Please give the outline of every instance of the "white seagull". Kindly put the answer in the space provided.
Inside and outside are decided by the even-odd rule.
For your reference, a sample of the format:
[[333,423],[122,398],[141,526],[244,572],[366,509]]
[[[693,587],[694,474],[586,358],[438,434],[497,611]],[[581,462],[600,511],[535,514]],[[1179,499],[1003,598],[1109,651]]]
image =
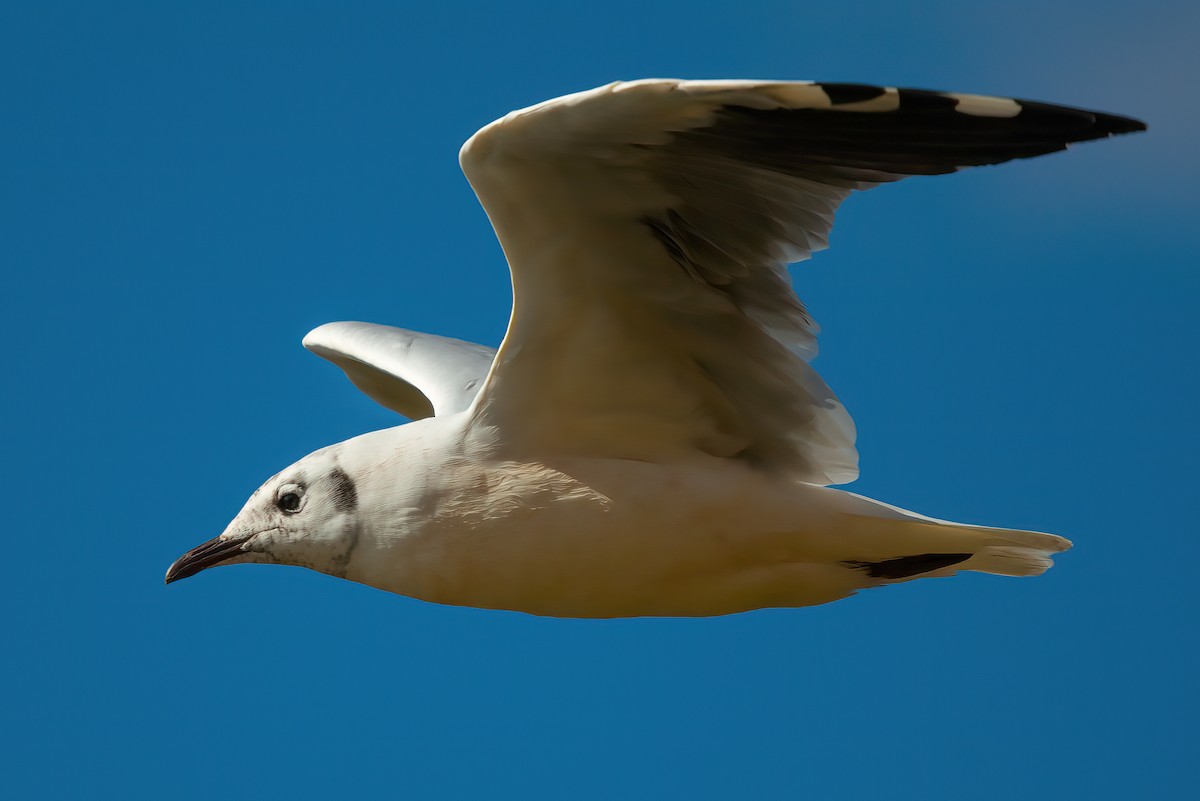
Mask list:
[[794,82],[641,80],[614,83],[513,112],[478,131],[462,148],[459,161],[495,228],[510,266],[514,297],[511,321],[500,350],[387,326],[350,322],[323,325],[306,336],[304,346],[338,365],[370,397],[414,421],[315,451],[265,482],[220,536],[187,552],[168,569],[168,583],[216,565],[257,562],[296,565],[427,601],[566,617],[703,616],[827,603],[871,587],[968,570],[1011,576],[1040,575],[1070,542],[1049,534],[967,525],[927,517],[828,486],[857,477],[854,425],[838,399],[812,368],[817,327],[791,288],[786,267],[825,247],[836,208],[853,191],[900,179],[1051,153],[1076,142],[1146,129],[1131,118],[1021,100],[853,84]]

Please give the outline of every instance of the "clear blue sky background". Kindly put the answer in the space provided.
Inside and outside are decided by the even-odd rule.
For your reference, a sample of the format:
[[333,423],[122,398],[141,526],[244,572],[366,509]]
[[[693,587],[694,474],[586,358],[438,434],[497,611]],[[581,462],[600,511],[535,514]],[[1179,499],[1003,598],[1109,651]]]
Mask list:
[[[594,3],[102,3],[6,2],[0,10],[0,256],[3,266],[4,708],[0,793],[9,798],[853,799],[1182,798],[1194,791],[1196,693],[1197,277],[1198,4],[1187,2],[620,2]],[[855,491],[940,517],[1053,531],[1078,543],[1046,577],[1026,581],[974,575],[879,590],[827,607],[700,620],[567,621],[429,605],[294,568],[226,567],[164,589],[162,572],[180,552],[218,533],[260,481],[314,448],[398,422],[299,345],[304,332],[325,321],[361,318],[498,344],[509,312],[509,282],[498,246],[455,161],[459,144],[479,126],[514,108],[616,79],[650,76],[791,78],[873,82],[1032,97],[1142,116],[1152,131],[1014,165],[885,187],[846,204],[831,249],[797,271],[799,288],[825,329],[819,367],[859,422],[863,475]]]

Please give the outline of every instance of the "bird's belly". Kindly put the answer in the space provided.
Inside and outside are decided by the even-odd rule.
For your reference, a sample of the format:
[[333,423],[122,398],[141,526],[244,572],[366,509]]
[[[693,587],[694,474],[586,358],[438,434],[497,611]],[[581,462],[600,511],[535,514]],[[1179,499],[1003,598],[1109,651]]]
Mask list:
[[615,460],[600,460],[556,465],[498,465],[480,482],[487,490],[445,499],[428,522],[390,547],[384,560],[346,576],[387,590],[436,602],[567,617],[682,616],[716,615],[769,606],[795,606],[826,602],[853,592],[854,574],[815,553],[807,555],[805,529],[822,527],[823,513],[797,501],[794,485],[785,488],[739,466],[715,471]]

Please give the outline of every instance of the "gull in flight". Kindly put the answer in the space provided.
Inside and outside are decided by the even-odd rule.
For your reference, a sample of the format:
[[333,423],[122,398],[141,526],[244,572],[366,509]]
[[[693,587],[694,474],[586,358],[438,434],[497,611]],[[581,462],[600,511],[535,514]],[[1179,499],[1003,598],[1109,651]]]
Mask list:
[[496,231],[511,270],[514,300],[508,331],[499,349],[358,321],[326,324],[305,337],[305,347],[338,365],[365,394],[413,421],[317,450],[263,483],[221,535],[185,553],[168,569],[168,584],[219,564],[264,563],[295,565],[432,602],[568,617],[703,616],[827,603],[871,587],[969,570],[1008,576],[1040,575],[1070,542],[1054,535],[956,523],[924,516],[831,487],[857,478],[855,427],[840,401],[812,367],[818,328],[791,287],[786,267],[825,247],[836,209],[850,193],[910,176],[939,174],[1064,150],[1071,143],[1144,130],[1145,124],[1126,117],[1023,100],[842,83],[645,80],[615,83],[515,111],[481,129],[461,148],[460,163]]

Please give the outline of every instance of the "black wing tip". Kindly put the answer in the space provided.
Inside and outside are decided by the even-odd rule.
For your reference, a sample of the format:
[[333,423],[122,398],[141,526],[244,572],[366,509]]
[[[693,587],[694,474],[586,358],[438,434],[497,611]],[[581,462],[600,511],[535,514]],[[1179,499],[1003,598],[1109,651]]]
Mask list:
[[[1022,109],[1016,121],[1020,124],[1035,122],[1080,129],[1076,131],[1086,139],[1146,131],[1146,122],[1126,116],[1038,101],[1011,98]],[[880,85],[853,83],[816,82],[828,97],[833,111],[839,106],[872,100],[891,90],[896,93],[898,104],[895,110],[907,112],[943,112],[964,111],[959,106],[963,95],[946,91],[906,87],[886,88]],[[982,95],[993,100],[1010,100],[1001,96]],[[966,111],[966,116],[976,116],[970,111]]]
[[1118,115],[1102,113],[1096,113],[1097,128],[1104,131],[1103,135],[1108,136],[1118,135],[1141,132],[1148,130],[1148,125],[1143,121],[1135,118]]
[[1127,116],[1021,99],[1015,101],[1022,107],[1017,119],[1022,125],[1031,123],[1064,129],[1070,137],[1069,141],[1085,141],[1148,130],[1147,123]]
[[1080,108],[1008,97],[862,84],[818,82],[812,86],[820,92],[798,92],[793,105],[749,106],[736,101],[721,106],[707,125],[675,134],[677,139],[697,141],[701,147],[718,149],[736,159],[783,173],[810,177],[814,174],[845,182],[877,183],[903,176],[944,174],[966,168],[1036,157],[1063,150],[1076,143],[1146,130],[1146,123],[1130,117]]

